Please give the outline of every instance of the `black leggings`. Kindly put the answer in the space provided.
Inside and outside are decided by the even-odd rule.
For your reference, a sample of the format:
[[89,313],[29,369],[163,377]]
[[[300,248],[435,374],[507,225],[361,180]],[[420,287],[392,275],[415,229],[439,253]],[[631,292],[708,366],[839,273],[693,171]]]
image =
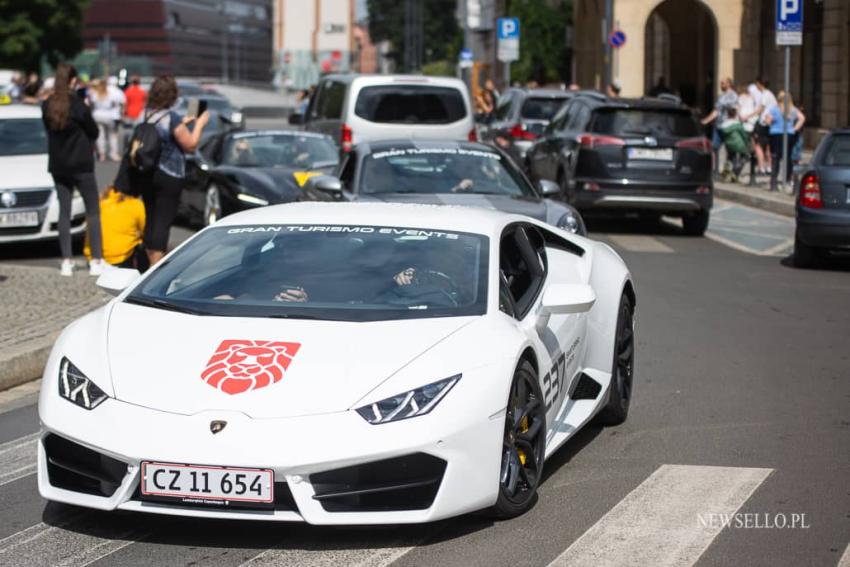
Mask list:
[[[772,155],[771,188],[775,188],[780,173],[783,145],[783,138],[782,134],[772,134],[769,138],[770,151]],[[788,159],[786,164],[785,181],[791,180],[794,166],[791,158],[798,133],[792,134],[788,133]]]
[[147,250],[163,252],[167,251],[170,229],[176,217],[182,189],[183,178],[173,177],[158,170],[154,173],[150,182],[145,184],[142,194],[146,216],[146,224],[144,234],[144,245]]
[[59,215],[58,226],[60,249],[63,258],[71,258],[72,252],[70,228],[71,220],[71,211],[73,190],[77,188],[83,199],[86,212],[87,229],[89,234],[92,259],[102,259],[102,240],[99,204],[99,195],[95,176],[93,172],[75,174],[53,175],[59,202]]

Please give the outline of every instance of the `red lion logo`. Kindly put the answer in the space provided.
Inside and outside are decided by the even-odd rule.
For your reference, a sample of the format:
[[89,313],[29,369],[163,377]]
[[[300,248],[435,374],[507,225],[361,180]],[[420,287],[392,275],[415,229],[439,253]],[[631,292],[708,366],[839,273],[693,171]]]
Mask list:
[[233,340],[223,340],[209,360],[200,377],[208,384],[225,393],[233,395],[265,387],[277,382],[281,379],[300,347],[300,343],[271,341]]

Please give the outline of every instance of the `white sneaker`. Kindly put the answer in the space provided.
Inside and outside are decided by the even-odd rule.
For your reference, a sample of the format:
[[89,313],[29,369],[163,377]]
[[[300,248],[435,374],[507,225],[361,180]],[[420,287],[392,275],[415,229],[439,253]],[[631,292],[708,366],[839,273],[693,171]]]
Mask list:
[[99,259],[92,259],[89,264],[89,275],[94,276],[99,276],[103,273],[104,269],[104,264],[103,260]]
[[60,268],[60,275],[63,276],[69,277],[73,276],[74,271],[75,267],[75,263],[71,260],[66,259],[62,261]]

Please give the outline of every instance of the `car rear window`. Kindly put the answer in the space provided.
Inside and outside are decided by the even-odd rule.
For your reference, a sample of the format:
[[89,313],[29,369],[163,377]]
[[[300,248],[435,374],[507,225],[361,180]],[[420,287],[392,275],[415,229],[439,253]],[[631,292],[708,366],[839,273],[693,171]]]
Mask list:
[[521,117],[525,119],[536,120],[551,120],[566,101],[566,98],[532,98],[527,99],[523,104],[521,110]]
[[682,110],[633,109],[598,109],[594,114],[590,129],[593,133],[609,134],[621,136],[638,135],[664,137],[695,137],[700,135],[699,129],[693,117],[689,112]]
[[830,141],[823,160],[823,164],[829,166],[850,166],[850,136],[844,135],[833,136]]
[[449,87],[438,87],[422,85],[386,85],[378,86],[364,87],[359,93],[355,107],[355,113],[358,117],[378,123],[421,124],[446,124],[456,122],[464,118],[467,112],[461,92],[457,89]]

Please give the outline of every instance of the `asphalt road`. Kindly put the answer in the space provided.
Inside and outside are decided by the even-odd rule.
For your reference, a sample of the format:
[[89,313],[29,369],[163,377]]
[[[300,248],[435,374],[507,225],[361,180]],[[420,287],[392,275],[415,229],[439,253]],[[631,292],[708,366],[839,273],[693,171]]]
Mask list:
[[[751,254],[711,239],[685,237],[670,223],[652,226],[597,220],[590,230],[619,250],[633,271],[637,287],[637,351],[635,396],[628,422],[618,428],[586,428],[547,462],[538,504],[522,518],[496,523],[474,515],[425,526],[358,529],[314,527],[296,524],[246,523],[93,512],[43,501],[37,494],[33,447],[38,425],[32,393],[0,397],[0,565],[293,565],[400,565],[528,566],[609,564],[638,565],[850,565],[850,264],[841,261],[823,270],[795,270],[780,256]],[[740,524],[720,529],[710,513],[737,511]],[[782,518],[798,527],[770,528]]]

